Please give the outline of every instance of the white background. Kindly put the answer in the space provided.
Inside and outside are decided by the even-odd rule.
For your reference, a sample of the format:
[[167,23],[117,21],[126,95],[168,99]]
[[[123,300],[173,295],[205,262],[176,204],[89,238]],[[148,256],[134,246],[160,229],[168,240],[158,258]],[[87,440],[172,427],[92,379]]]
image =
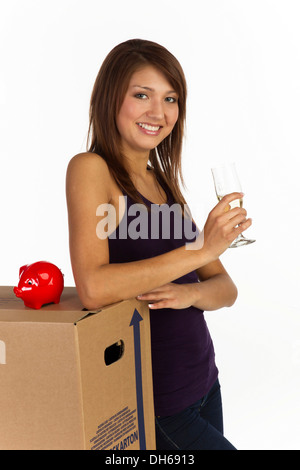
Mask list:
[[0,58],[1,206],[0,285],[17,285],[19,266],[39,260],[47,260],[57,264],[65,275],[65,285],[74,285],[69,257],[67,215],[65,199],[65,175],[67,164],[72,156],[85,150],[90,94],[100,65],[111,48],[120,42],[135,37],[153,40],[166,46],[182,63],[188,82],[188,115],[183,167],[187,187],[186,196],[200,227],[216,201],[210,169],[218,161],[236,161],[245,194],[244,204],[254,222],[248,234],[257,240],[254,245],[228,250],[221,258],[239,288],[239,298],[232,308],[205,314],[214,340],[223,391],[225,434],[238,449],[300,449],[300,416],[299,393],[300,378],[299,293],[300,286],[299,241],[299,206],[300,44],[300,2],[296,0],[154,0],[149,2],[116,0],[110,2],[98,0],[0,0]]

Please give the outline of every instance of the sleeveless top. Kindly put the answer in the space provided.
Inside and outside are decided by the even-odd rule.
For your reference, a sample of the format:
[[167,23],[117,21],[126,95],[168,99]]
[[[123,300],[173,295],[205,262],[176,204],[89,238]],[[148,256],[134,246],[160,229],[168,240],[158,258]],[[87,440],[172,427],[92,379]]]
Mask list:
[[[218,376],[218,370],[215,363],[215,356],[213,344],[204,318],[203,311],[192,306],[184,309],[173,309],[167,308],[150,311],[151,339],[155,416],[169,416],[177,413],[194,403],[208,393]],[[141,195],[144,202],[152,210],[148,211],[144,205],[134,203],[129,196],[124,195],[126,206],[123,217],[118,227],[108,238],[110,263],[123,263],[146,259],[160,255],[182,246],[191,241],[191,234],[186,235],[184,228],[182,213],[169,210],[174,207],[174,200],[164,188],[168,197],[168,203],[160,206],[152,203]],[[195,270],[173,281],[180,284],[200,282]],[[191,227],[196,230],[194,223]],[[182,229],[178,223],[179,218]]]

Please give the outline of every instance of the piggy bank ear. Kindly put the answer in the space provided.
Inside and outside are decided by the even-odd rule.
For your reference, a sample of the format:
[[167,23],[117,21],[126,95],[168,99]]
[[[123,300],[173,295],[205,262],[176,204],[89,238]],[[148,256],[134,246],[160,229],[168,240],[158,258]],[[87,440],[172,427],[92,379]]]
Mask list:
[[24,271],[28,266],[28,264],[23,266],[21,268],[20,266],[19,273],[19,277],[20,279]]
[[38,276],[39,284],[40,286],[44,285],[48,285],[49,283],[50,276],[49,273],[42,271],[40,272],[38,272]]

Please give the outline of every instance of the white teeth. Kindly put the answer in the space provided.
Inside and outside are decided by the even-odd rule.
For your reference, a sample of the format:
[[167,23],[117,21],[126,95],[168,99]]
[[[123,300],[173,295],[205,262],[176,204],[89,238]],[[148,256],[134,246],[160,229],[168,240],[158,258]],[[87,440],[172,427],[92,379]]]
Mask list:
[[161,126],[152,126],[142,123],[138,123],[139,126],[147,130],[152,131],[158,131],[160,127]]

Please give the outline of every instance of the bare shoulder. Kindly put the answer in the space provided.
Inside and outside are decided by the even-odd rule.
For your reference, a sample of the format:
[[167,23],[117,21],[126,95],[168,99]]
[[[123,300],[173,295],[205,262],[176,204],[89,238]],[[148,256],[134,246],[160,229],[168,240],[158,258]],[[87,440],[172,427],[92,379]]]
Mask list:
[[108,176],[109,172],[108,166],[104,159],[99,155],[94,153],[88,152],[84,152],[86,153],[81,153],[74,156],[69,162],[67,170],[67,174],[79,172],[79,173],[83,172],[83,177],[86,172],[93,173],[95,170],[97,173],[97,177],[101,172],[104,176]]
[[103,158],[97,154],[88,152],[75,155],[70,161],[67,168],[66,179],[66,187],[67,193],[72,192],[73,189],[84,188],[87,192],[95,190],[100,191],[103,195],[106,194],[108,199],[110,199],[110,189],[112,185],[112,178],[107,164]]

